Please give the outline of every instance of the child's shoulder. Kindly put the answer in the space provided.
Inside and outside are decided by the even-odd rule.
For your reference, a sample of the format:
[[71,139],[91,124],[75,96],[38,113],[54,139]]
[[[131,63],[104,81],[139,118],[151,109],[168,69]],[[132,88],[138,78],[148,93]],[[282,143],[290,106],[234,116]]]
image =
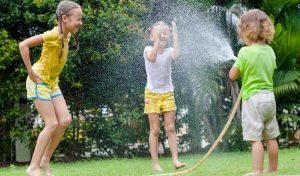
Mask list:
[[145,50],[148,49],[152,49],[153,46],[147,45],[149,46],[147,46],[144,48]]
[[152,47],[153,46],[146,46],[144,49],[144,53],[151,51]]
[[244,54],[242,53],[247,53],[258,52],[262,50],[264,51],[266,50],[270,52],[274,52],[273,51],[272,47],[266,44],[267,45],[254,44],[253,45],[247,46],[242,47],[239,51],[239,53]]
[[60,35],[60,34],[57,27],[54,27],[53,29],[46,31],[42,34],[43,39],[46,40],[55,40],[59,39]]
[[166,51],[173,51],[175,49],[173,47],[170,47],[166,48]]
[[240,48],[239,52],[242,53],[240,52],[245,52],[251,49],[250,46],[242,46],[244,47]]

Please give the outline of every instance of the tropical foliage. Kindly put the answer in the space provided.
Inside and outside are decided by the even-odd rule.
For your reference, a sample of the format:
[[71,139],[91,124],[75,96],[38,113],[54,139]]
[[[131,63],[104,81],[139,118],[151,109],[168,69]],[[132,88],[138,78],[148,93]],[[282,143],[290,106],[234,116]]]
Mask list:
[[10,153],[14,151],[13,145],[14,137],[19,137],[22,130],[15,125],[18,123],[23,124],[22,120],[24,117],[22,114],[22,106],[21,102],[25,100],[20,99],[24,94],[23,88],[24,86],[24,80],[26,72],[20,60],[18,49],[17,41],[13,39],[5,29],[0,29],[0,54],[1,52],[0,61],[0,124],[0,145],[2,146],[0,149],[0,156],[3,161],[12,159]]
[[[80,48],[79,52],[75,53],[72,47],[67,64],[60,78],[60,86],[67,101],[73,121],[55,155],[57,160],[63,156],[66,160],[84,157],[89,152],[92,156],[109,157],[132,157],[136,155],[148,155],[148,122],[143,110],[143,94],[146,78],[142,56],[144,45],[144,29],[149,27],[154,21],[163,20],[170,22],[176,15],[179,21],[178,30],[183,33],[188,27],[176,12],[191,8],[202,13],[214,5],[221,5],[223,13],[227,13],[227,19],[218,20],[228,22],[223,29],[230,39],[235,54],[242,45],[237,39],[234,27],[237,18],[245,9],[254,7],[263,9],[269,14],[274,22],[276,29],[274,40],[271,45],[276,53],[278,70],[274,76],[275,90],[277,101],[279,122],[282,134],[281,139],[290,139],[291,134],[299,127],[299,101],[300,67],[299,58],[300,54],[299,1],[293,0],[282,1],[276,0],[252,1],[245,1],[241,4],[229,0],[223,1],[216,0],[204,1],[193,0],[181,1],[168,1],[160,0],[156,1],[136,0],[104,1],[106,0],[88,1],[78,0],[84,12],[83,27],[79,34]],[[25,38],[41,33],[52,28],[55,23],[55,17],[53,13],[59,0],[27,1],[0,1],[0,136],[0,161],[14,161],[14,143],[16,139],[30,139],[32,147],[43,124],[36,124],[37,114],[31,103],[25,101],[26,94],[25,81],[27,74],[18,50],[18,43]],[[191,151],[206,150],[200,145],[204,141],[212,143],[222,128],[233,102],[235,101],[238,90],[236,83],[229,82],[227,74],[232,62],[213,63],[208,67],[200,67],[202,63],[188,62],[193,60],[191,51],[181,61],[177,61],[174,65],[173,79],[176,90],[175,98],[177,102],[176,127],[177,131],[185,129],[185,133],[179,137],[180,147],[188,145]],[[241,130],[239,118],[236,118],[232,128],[223,141],[219,149],[224,150],[236,150],[247,149],[247,145],[241,141]],[[39,58],[41,47],[34,47],[30,52],[33,63]],[[167,154],[166,137],[162,124],[162,132],[160,138],[160,143]],[[183,15],[189,16],[192,20],[191,11],[184,11]],[[214,18],[205,18],[200,20],[213,21]],[[207,56],[206,60],[212,59]]]
[[[275,28],[275,33],[274,40],[271,44],[276,54],[277,60],[277,69],[274,75],[274,90],[277,99],[278,113],[278,118],[280,125],[282,140],[284,142],[295,139],[292,134],[294,134],[300,126],[300,114],[298,110],[300,97],[300,30],[299,26],[300,20],[299,6],[300,0],[289,0],[281,2],[280,1],[264,0],[262,3],[262,7],[270,16],[274,22]],[[284,125],[286,124],[294,124],[292,125]]]
[[[280,129],[282,134],[282,137],[289,141],[294,139],[289,137],[300,127],[299,121],[300,119],[298,110],[299,105],[300,81],[300,30],[299,25],[300,19],[299,6],[300,0],[289,0],[285,1],[275,0],[264,0],[262,1],[243,1],[243,4],[239,1],[227,1],[227,3],[218,3],[224,6],[215,6],[210,10],[219,16],[223,14],[226,18],[222,20],[227,22],[223,26],[226,29],[227,35],[231,37],[232,45],[236,49],[234,49],[236,53],[242,45],[236,38],[236,29],[238,21],[238,17],[242,15],[245,11],[245,8],[251,9],[252,8],[259,8],[265,11],[269,15],[275,26],[275,33],[273,41],[270,44],[275,52],[276,56],[277,69],[275,71],[273,79],[274,81],[274,91],[276,96],[277,106],[277,115],[280,124],[294,124],[292,125],[280,125]],[[229,6],[227,9],[225,5]]]

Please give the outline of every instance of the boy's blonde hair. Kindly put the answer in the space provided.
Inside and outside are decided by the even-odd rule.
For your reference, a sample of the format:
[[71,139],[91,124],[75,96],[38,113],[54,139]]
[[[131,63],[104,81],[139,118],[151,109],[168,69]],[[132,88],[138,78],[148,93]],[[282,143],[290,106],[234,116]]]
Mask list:
[[248,11],[243,15],[241,16],[240,21],[238,27],[238,33],[240,37],[246,44],[250,44],[259,40],[267,42],[271,42],[273,40],[274,32],[274,27],[269,17],[262,11],[258,9],[253,9]]

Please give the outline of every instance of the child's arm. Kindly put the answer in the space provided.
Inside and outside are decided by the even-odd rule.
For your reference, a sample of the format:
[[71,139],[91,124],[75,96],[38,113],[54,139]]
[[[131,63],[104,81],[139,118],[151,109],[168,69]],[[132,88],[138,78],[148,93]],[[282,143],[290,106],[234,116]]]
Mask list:
[[30,59],[29,48],[33,47],[34,46],[39,45],[43,43],[43,40],[42,35],[38,35],[31,37],[21,42],[19,45],[20,52],[25,65],[28,72],[29,76],[32,81],[36,83],[40,83],[41,81],[41,79],[36,75],[32,69],[32,67]]
[[176,23],[173,20],[172,23],[172,29],[173,35],[174,49],[172,54],[172,58],[174,59],[178,59],[180,56],[181,55],[180,50],[180,46],[178,36]]
[[157,37],[157,40],[155,40],[154,45],[151,50],[145,53],[148,60],[152,62],[155,62],[159,48],[160,44],[160,34],[156,34],[159,35],[154,37]]
[[229,78],[232,80],[236,80],[240,75],[240,70],[238,68],[234,67],[232,67],[229,73]]

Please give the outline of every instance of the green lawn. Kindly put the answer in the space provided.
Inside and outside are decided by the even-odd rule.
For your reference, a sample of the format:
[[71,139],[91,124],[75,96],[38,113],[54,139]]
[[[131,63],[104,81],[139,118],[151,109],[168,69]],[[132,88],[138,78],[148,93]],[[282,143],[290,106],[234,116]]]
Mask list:
[[[151,165],[150,158],[137,158],[135,159],[121,159],[99,160],[93,160],[70,163],[56,163],[52,164],[53,171],[55,176],[136,176],[157,174],[151,170]],[[193,176],[198,175],[211,176],[209,175],[224,176],[239,176],[251,171],[251,157],[250,152],[235,152],[231,153],[215,153],[202,165],[193,172],[187,175]],[[280,150],[279,157],[279,171],[277,175],[300,175],[300,149]],[[0,176],[18,176],[25,175],[26,167],[9,166],[11,167],[0,168]],[[188,165],[187,169],[197,162],[203,155],[186,155],[180,157],[182,161],[186,162]],[[167,157],[165,158],[161,158],[161,165],[164,169],[166,173],[175,171],[171,163],[171,158]],[[267,155],[265,155],[265,166],[267,166]]]

